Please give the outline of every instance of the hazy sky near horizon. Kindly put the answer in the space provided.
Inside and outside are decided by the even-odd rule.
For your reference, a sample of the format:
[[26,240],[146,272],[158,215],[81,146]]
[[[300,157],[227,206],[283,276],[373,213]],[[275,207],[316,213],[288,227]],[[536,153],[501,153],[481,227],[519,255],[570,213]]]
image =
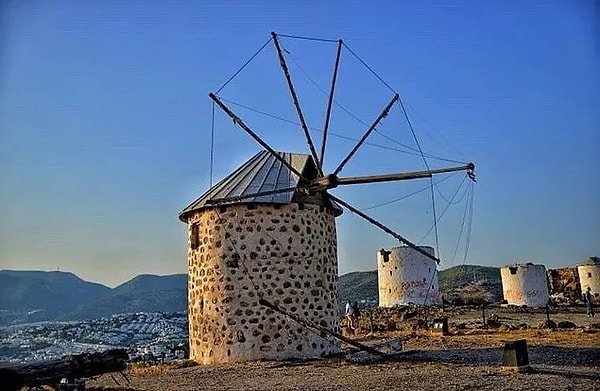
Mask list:
[[[70,270],[83,278],[113,286],[141,273],[161,274],[186,273],[186,226],[177,219],[178,212],[210,187],[211,102],[206,94],[217,89],[276,31],[281,34],[342,40],[401,96],[424,151],[450,160],[475,162],[477,176],[469,251],[464,259],[465,233],[458,240],[470,188],[463,174],[437,177],[436,200],[442,268],[464,263],[499,266],[516,261],[534,261],[553,267],[572,265],[600,252],[600,7],[596,1],[502,1],[468,2],[422,1],[327,2],[111,1],[5,1],[0,6],[0,269]],[[300,127],[248,110],[239,104],[298,122],[272,43],[219,94],[244,120],[278,150],[308,152]],[[354,144],[343,137],[358,139],[391,98],[393,94],[344,47],[330,131],[324,171],[331,171]],[[414,242],[433,245],[431,196],[425,181],[356,186],[331,191],[362,209],[426,189],[410,198],[366,211]],[[280,38],[310,127],[322,128],[327,98],[319,89],[329,90],[336,44]],[[423,160],[398,143],[417,147],[401,110],[395,107],[370,139],[342,172],[346,176],[424,169]],[[376,269],[376,249],[397,245],[396,241],[348,212],[338,219],[339,273]],[[217,109],[215,115],[213,184],[261,149]],[[451,166],[454,162],[427,159],[432,168]]]

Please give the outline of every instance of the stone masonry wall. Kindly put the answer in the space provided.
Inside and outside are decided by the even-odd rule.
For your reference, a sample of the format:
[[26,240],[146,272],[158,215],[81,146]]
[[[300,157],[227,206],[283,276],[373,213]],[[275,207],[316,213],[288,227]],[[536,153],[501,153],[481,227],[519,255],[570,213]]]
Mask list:
[[580,282],[581,294],[587,291],[587,288],[590,287],[592,292],[596,295],[600,294],[600,264],[593,265],[579,265],[577,269]]
[[188,219],[188,298],[190,359],[204,364],[266,359],[278,360],[294,358],[315,357],[334,353],[339,350],[331,341],[317,335],[287,317],[258,304],[261,296],[303,319],[339,333],[337,285],[337,247],[334,215],[327,208],[306,204],[260,204],[246,205],[242,204],[203,210],[190,215]]

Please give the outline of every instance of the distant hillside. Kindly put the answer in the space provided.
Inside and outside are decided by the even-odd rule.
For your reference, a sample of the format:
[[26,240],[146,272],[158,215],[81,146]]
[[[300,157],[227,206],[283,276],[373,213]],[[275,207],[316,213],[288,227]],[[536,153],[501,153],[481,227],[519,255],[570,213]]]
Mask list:
[[[141,275],[113,289],[99,284],[85,281],[71,273],[61,272],[19,271],[5,271],[0,271],[0,325],[47,320],[78,320],[105,317],[120,313],[151,312],[170,312],[185,311],[187,307],[187,274],[179,274],[163,276],[149,275]],[[501,294],[500,274],[498,268],[478,266],[457,266],[452,268],[440,271],[439,280],[441,292],[448,298],[459,297],[468,293],[478,295],[482,293],[491,300],[498,300]],[[349,273],[339,277],[339,293],[340,303],[344,303],[348,300],[366,300],[375,304],[378,300],[377,271]],[[476,283],[472,280],[481,280]]]
[[445,292],[459,287],[464,284],[476,281],[487,281],[493,284],[501,284],[500,269],[496,267],[469,265],[459,265],[440,271],[439,276],[439,282],[440,290]]
[[24,321],[50,320],[63,315],[80,305],[106,297],[111,294],[111,289],[101,284],[84,281],[75,275],[67,272],[22,271],[0,270],[0,323],[12,314],[26,312]]
[[49,320],[68,320],[91,319],[121,313],[146,312],[173,312],[185,310],[187,306],[187,275],[183,274],[165,276],[141,275],[113,289],[100,284],[85,281],[69,272],[21,271],[1,270],[0,275],[0,325],[4,325]]
[[187,274],[178,274],[159,276],[155,275],[143,274],[137,276],[130,280],[118,286],[113,290],[114,294],[124,295],[144,293],[156,291],[187,290]]
[[375,271],[359,272],[353,272],[340,276],[338,280],[338,294],[340,303],[345,303],[349,300],[359,300],[378,301],[378,277],[376,269]]
[[[485,281],[477,285],[490,292],[491,300],[495,301],[500,299],[502,292],[499,268],[482,266],[466,265],[462,265],[439,271],[439,278],[440,292],[447,297],[453,297],[459,294],[461,289],[475,282]],[[378,290],[377,271],[369,271],[367,272],[355,272],[346,274],[339,277],[339,294],[340,302],[344,303],[348,300],[357,300],[378,301]]]
[[187,274],[176,274],[167,276],[145,275],[140,275],[125,283],[113,289],[109,296],[79,306],[65,317],[65,319],[74,320],[87,319],[110,316],[117,313],[156,312],[175,312],[187,310]]

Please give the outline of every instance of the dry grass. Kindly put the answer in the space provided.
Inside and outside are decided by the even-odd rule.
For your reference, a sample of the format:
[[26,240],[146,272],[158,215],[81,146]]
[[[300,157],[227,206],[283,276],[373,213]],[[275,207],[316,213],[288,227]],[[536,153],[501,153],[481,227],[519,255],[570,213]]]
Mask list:
[[160,373],[176,369],[192,367],[200,364],[190,360],[181,360],[179,361],[165,364],[161,364],[137,363],[130,364],[128,367],[128,371],[132,373],[145,374]]
[[[402,311],[379,311],[381,316],[374,320],[381,326],[393,321],[395,330],[370,332],[369,328],[363,327],[352,337],[370,345],[389,338],[405,338],[404,349],[413,352],[393,359],[363,364],[352,363],[342,358],[319,359],[287,364],[272,362],[256,362],[216,365],[199,365],[189,362],[148,367],[134,366],[127,372],[134,390],[157,390],[166,391],[227,389],[232,390],[389,390],[394,389],[495,390],[600,390],[600,325],[580,312],[567,311],[550,315],[556,321],[572,320],[579,327],[571,329],[546,329],[537,327],[545,318],[544,312],[530,312],[505,309],[494,309],[500,325],[511,326],[492,329],[481,329],[480,308],[459,308],[444,312],[453,326],[450,335],[445,336],[417,327],[419,315],[404,321]],[[500,369],[504,341],[526,338],[533,372],[528,374],[505,374]],[[89,386],[110,387],[115,385],[108,375],[89,382]]]

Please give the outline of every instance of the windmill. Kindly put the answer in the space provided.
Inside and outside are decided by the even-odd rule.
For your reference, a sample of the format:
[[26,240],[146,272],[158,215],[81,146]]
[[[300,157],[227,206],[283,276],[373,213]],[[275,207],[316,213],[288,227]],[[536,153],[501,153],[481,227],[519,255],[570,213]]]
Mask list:
[[190,359],[204,363],[213,363],[265,359],[283,359],[320,356],[335,353],[338,349],[336,338],[340,338],[337,302],[337,249],[335,219],[345,208],[392,236],[404,245],[439,263],[439,258],[329,191],[341,186],[389,182],[431,177],[437,174],[465,171],[474,180],[474,165],[470,163],[460,166],[421,171],[363,176],[343,177],[339,174],[396,103],[401,102],[398,93],[394,95],[368,129],[334,170],[326,175],[323,166],[332,106],[343,42],[339,40],[324,124],[320,150],[318,154],[303,113],[277,33],[271,36],[310,154],[278,152],[245,123],[216,93],[209,93],[210,99],[239,127],[264,149],[180,212],[179,219],[188,224],[188,304],[190,339]]

